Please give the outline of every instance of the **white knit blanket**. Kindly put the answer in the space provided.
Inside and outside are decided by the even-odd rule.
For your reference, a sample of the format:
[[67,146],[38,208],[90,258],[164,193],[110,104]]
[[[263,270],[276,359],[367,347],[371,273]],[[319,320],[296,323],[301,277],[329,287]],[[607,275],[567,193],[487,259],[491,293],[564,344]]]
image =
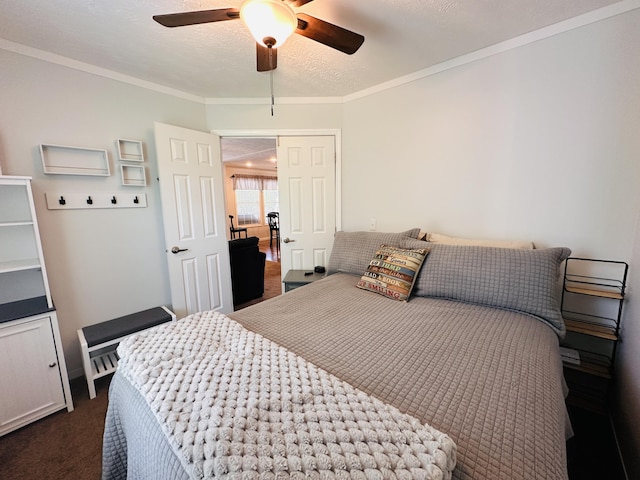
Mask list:
[[456,462],[456,446],[448,436],[353,387],[223,315],[210,310],[136,334],[123,341],[118,348],[120,373],[129,379],[143,395],[160,423],[178,457],[192,478],[269,479],[304,478],[321,479],[344,478],[369,479],[450,479]]

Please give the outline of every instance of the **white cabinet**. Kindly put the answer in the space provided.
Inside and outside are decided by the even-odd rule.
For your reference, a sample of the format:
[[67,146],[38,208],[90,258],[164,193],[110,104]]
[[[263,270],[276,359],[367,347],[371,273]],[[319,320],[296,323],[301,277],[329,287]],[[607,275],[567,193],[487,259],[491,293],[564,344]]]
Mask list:
[[59,331],[58,323],[48,283],[31,189],[31,179],[26,177],[0,176],[0,435],[8,432],[62,408],[73,410],[73,405]]
[[60,369],[60,359],[62,352],[57,352],[57,343],[51,332],[58,329],[55,312],[50,312],[45,316],[36,316],[9,322],[0,323],[0,435],[7,433],[61,409],[67,407]]

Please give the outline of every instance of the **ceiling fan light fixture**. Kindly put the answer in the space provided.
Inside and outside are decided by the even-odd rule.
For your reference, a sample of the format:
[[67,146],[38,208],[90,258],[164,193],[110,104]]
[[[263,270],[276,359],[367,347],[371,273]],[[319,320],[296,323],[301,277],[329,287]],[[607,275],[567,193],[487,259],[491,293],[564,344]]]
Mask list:
[[256,41],[268,47],[280,47],[295,30],[298,22],[296,15],[289,5],[280,0],[247,0],[242,5],[240,9],[240,16]]

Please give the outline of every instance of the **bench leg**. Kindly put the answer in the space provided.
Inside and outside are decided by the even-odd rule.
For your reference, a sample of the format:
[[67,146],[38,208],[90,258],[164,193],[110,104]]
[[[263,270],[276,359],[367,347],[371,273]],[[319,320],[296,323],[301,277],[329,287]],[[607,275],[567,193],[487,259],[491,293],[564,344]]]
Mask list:
[[96,397],[95,383],[93,377],[93,370],[86,340],[82,331],[82,329],[78,329],[78,336],[80,341],[80,345],[82,357],[84,372],[86,379],[90,400]]

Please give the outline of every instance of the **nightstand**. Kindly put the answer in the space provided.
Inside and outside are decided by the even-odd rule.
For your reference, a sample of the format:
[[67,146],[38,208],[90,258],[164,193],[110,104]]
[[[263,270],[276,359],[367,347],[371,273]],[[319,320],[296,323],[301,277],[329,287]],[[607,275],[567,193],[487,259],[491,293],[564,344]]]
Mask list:
[[[327,273],[317,273],[312,270],[289,270],[285,276],[283,280],[285,291],[286,292],[290,291],[294,289],[308,284],[321,279],[325,277]],[[307,275],[304,274],[310,272],[312,273]]]

